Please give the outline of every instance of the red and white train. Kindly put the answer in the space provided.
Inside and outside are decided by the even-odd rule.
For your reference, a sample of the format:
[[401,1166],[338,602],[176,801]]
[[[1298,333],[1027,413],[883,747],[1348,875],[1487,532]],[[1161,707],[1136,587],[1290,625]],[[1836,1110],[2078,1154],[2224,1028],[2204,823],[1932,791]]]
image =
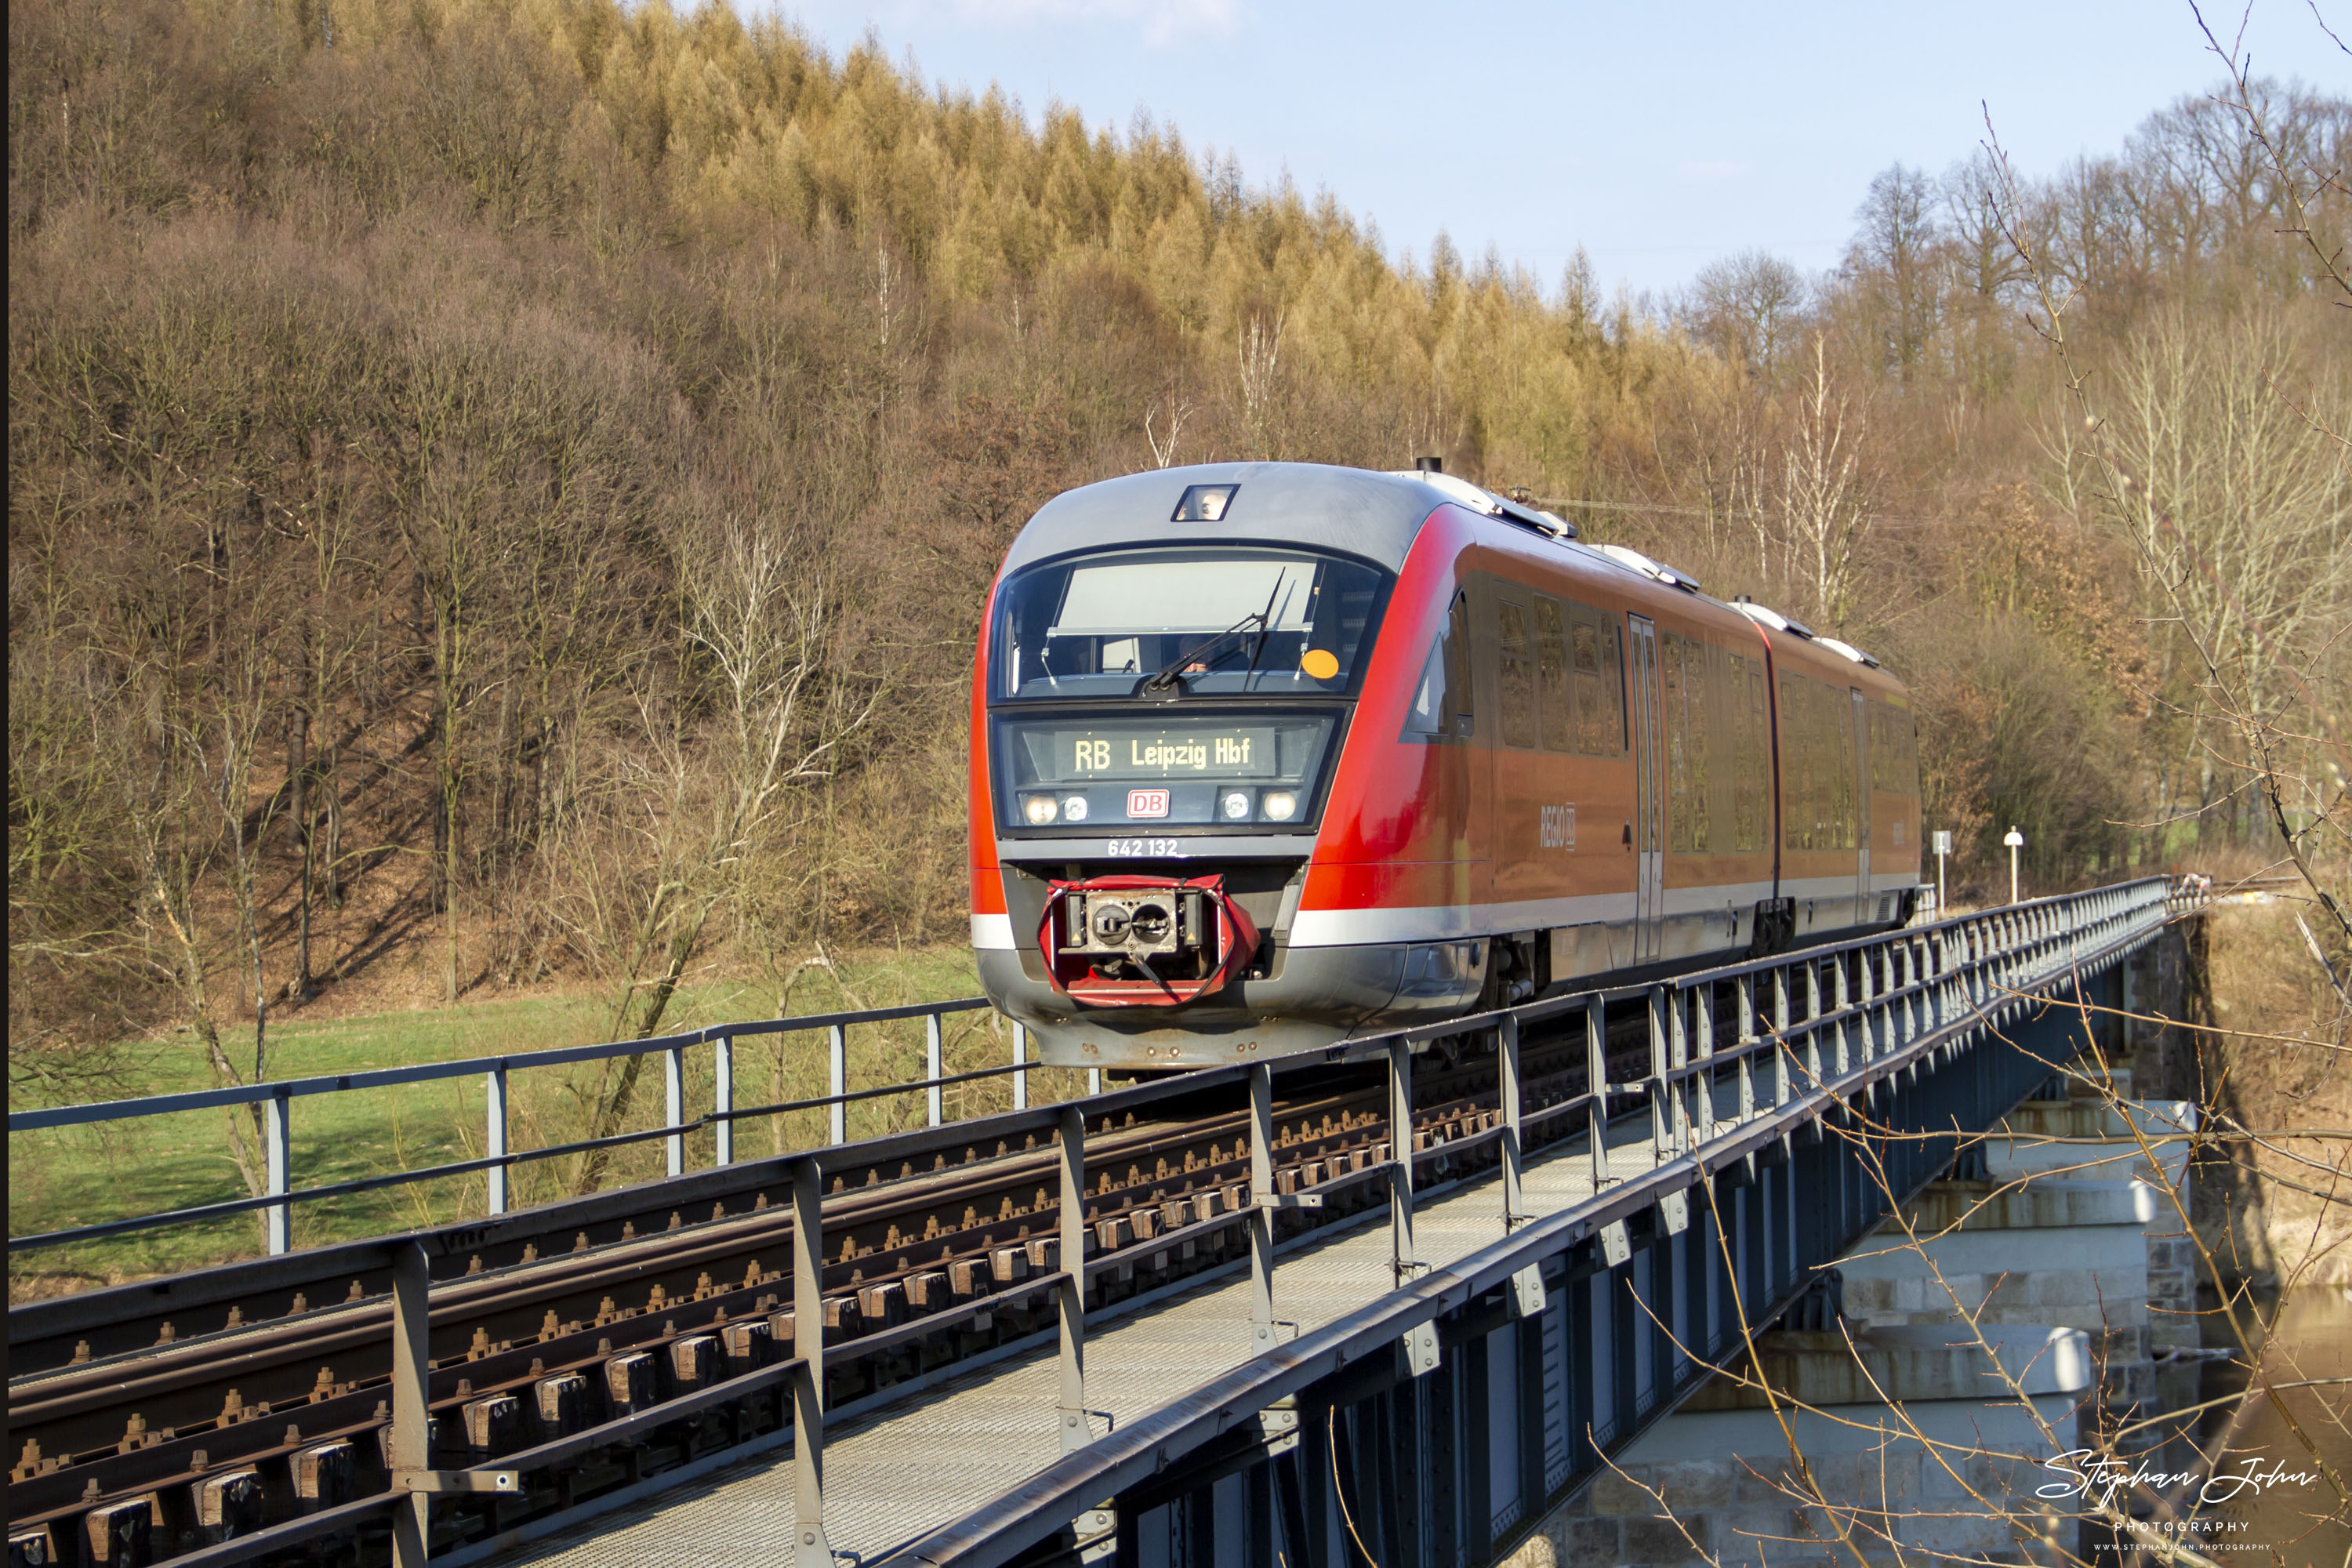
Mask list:
[[1579,543],[1570,524],[1438,472],[1394,474],[1295,464],[1225,464],[1147,472],[1073,489],[1044,506],[1014,542],[992,592],[972,689],[970,805],[973,939],[984,988],[1001,1009],[1034,1028],[1049,1064],[1160,1069],[1251,1059],[1576,988],[1892,925],[1908,918],[1920,878],[1920,814],[1908,694],[1868,656],[1749,603],[1726,604],[1633,551]]

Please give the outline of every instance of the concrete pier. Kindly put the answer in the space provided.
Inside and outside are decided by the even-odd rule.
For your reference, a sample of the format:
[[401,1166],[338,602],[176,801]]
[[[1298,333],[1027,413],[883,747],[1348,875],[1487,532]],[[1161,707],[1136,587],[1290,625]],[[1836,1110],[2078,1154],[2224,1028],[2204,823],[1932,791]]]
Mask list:
[[[1872,1325],[1951,1322],[1965,1313],[1987,1324],[2080,1329],[2090,1336],[2101,1407],[2085,1430],[2121,1433],[2158,1409],[2157,1361],[2165,1350],[2198,1342],[2187,1226],[2171,1194],[2187,1194],[2188,1131],[2195,1127],[2195,1108],[2186,1103],[2075,1099],[2026,1101],[1982,1147],[1983,1179],[1933,1183],[1905,1210],[1911,1237],[1891,1223],[1839,1266],[1845,1282],[1843,1310]],[[2124,1438],[2126,1450],[2154,1442],[2152,1427]]]
[[[2005,1327],[1986,1330],[1990,1357],[1973,1333],[1947,1328],[1899,1327],[1832,1333],[1769,1333],[1759,1345],[1767,1381],[1804,1411],[1721,1378],[1633,1445],[1622,1460],[1510,1561],[1528,1568],[1563,1564],[1721,1563],[1811,1568],[1853,1560],[1847,1541],[1874,1560],[1906,1550],[1984,1560],[2050,1561],[2073,1516],[2063,1502],[2036,1502],[2033,1489],[2053,1479],[2038,1459],[2075,1445],[2079,1398],[2092,1380],[2086,1337],[2078,1331]],[[1791,1438],[1811,1477],[1798,1475]],[[1807,1502],[1816,1486],[1832,1508]]]

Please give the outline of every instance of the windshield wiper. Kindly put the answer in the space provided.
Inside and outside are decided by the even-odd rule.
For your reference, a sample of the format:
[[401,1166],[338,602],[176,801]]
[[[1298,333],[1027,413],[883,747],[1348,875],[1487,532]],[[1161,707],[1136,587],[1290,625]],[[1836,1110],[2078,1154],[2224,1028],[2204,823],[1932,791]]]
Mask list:
[[[1253,624],[1258,628],[1258,639],[1252,648],[1248,674],[1254,674],[1270,635],[1270,617],[1287,575],[1286,569],[1278,574],[1265,608],[1245,617],[1205,643],[1175,658],[1138,688],[1138,694],[1164,692],[1181,686],[1180,668],[1196,661]],[[1202,673],[1207,673],[1208,665],[1202,664]]]
[[1187,666],[1203,660],[1209,654],[1254,626],[1259,628],[1262,637],[1271,612],[1252,613],[1202,644],[1180,655],[1139,686],[1138,694],[1164,692],[1179,689],[1181,684],[1181,671]]
[[1278,572],[1265,607],[1259,613],[1260,636],[1253,647],[1248,668],[1244,675],[1244,682],[1255,674],[1265,646],[1270,639],[1270,618],[1271,613],[1287,578],[1287,567]]

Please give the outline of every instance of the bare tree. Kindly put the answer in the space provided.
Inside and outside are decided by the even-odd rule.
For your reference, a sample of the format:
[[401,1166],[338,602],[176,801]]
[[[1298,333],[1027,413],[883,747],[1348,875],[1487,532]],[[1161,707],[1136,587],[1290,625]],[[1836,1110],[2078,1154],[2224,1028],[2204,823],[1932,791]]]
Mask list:
[[[2071,326],[2077,295],[2049,259],[1994,135],[1986,148],[2001,174],[2003,233],[2032,282],[2036,331],[2052,350],[2082,433],[2059,444],[2070,471],[2082,465],[2072,499],[2125,521],[2144,574],[2201,670],[2205,697],[2238,742],[2231,761],[2260,800],[2279,849],[2330,921],[2332,947],[2352,955],[2352,914],[2344,899],[2343,868],[2352,865],[2347,776],[2352,770],[2326,691],[2330,673],[2345,669],[2342,605],[2352,454],[2323,416],[2314,417],[2282,391],[2285,342],[2260,325],[2204,342],[2178,312],[2125,357],[2120,412],[2094,393],[2093,373]],[[2208,43],[2231,72],[2231,91],[2254,148],[2273,152],[2240,56],[2207,31]],[[2271,171],[2291,191],[2309,177],[2275,157]],[[2352,286],[2330,272],[2329,284],[2352,302]],[[2300,440],[2316,442],[2317,459],[2298,449]]]
[[[1767,562],[1787,559],[1791,575],[1803,586],[1812,614],[1832,629],[1844,628],[1853,614],[1862,565],[1860,554],[1874,524],[1867,469],[1863,465],[1863,440],[1867,428],[1867,404],[1853,409],[1843,393],[1833,388],[1823,334],[1815,334],[1811,370],[1796,389],[1793,417],[1779,465],[1776,491],[1769,505],[1756,503],[1751,512],[1760,553]],[[1760,485],[1750,484],[1749,494],[1760,495]]]
[[1802,277],[1792,264],[1763,249],[1751,249],[1706,266],[1694,280],[1695,305],[1700,334],[1751,374],[1769,380],[1776,376],[1796,333],[1808,292]]
[[1287,314],[1278,311],[1270,324],[1262,315],[1253,315],[1240,327],[1238,342],[1239,383],[1244,423],[1250,456],[1262,460],[1276,457],[1282,442],[1281,417],[1281,347]]
[[[1154,398],[1145,414],[1144,427],[1155,467],[1164,468],[1172,465],[1184,425],[1196,411],[1196,405],[1184,396],[1180,387],[1172,386],[1163,398]],[[1158,427],[1158,423],[1164,418],[1166,427],[1164,436]]]
[[[755,867],[778,847],[793,793],[831,779],[845,743],[873,717],[886,689],[876,682],[846,706],[836,700],[829,599],[834,585],[802,541],[767,519],[724,519],[710,538],[689,537],[681,564],[683,637],[707,671],[710,717],[700,735],[650,694],[640,694],[644,752],[628,763],[613,795],[624,819],[603,826],[635,837],[645,847],[599,868],[604,847],[592,842],[571,924],[616,986],[609,1038],[653,1037],[722,907],[743,910]],[[592,1139],[617,1132],[633,1101],[644,1058],[633,1056],[607,1068],[592,1100]],[[609,1162],[603,1150],[584,1157],[575,1190],[593,1191]]]
[[1918,374],[1935,331],[1937,291],[1933,275],[1935,253],[1940,236],[1935,189],[1926,174],[1896,163],[1874,177],[1855,217],[1860,226],[1846,264],[1872,297],[1871,317],[1881,359],[1887,369],[1907,378]]

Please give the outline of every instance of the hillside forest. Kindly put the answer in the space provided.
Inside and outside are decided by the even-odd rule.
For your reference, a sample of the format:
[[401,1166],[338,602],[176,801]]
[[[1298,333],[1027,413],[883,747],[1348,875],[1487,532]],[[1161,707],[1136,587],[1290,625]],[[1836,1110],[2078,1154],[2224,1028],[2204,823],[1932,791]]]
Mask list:
[[1816,277],[1761,251],[1717,264],[1668,298],[1605,291],[1581,257],[1556,279],[1461,253],[1444,235],[1402,252],[1333,195],[1262,185],[1148,117],[1120,129],[930,88],[868,45],[835,58],[785,24],[639,0],[19,0],[9,6],[9,1064],[13,1089],[110,1092],[116,1042],[189,1031],[224,1079],[268,1074],[266,1020],[406,974],[426,1002],[563,983],[609,996],[609,1038],[656,1032],[679,984],[712,973],[774,979],[823,944],[961,942],[967,684],[983,591],[1025,516],[1062,488],[1154,465],[1248,457],[1446,470],[1542,499],[1582,525],[1873,650],[1916,691],[1929,825],[1956,832],[1955,897],[2006,896],[2002,833],[2020,826],[2032,890],[2174,866],[2345,881],[2344,695],[2352,686],[2352,293],[2344,283],[2352,100],[2214,60],[2214,92],[2152,110],[2122,147],[2030,176],[1988,144],[1949,170],[1890,166],[1860,191],[1843,263]]

